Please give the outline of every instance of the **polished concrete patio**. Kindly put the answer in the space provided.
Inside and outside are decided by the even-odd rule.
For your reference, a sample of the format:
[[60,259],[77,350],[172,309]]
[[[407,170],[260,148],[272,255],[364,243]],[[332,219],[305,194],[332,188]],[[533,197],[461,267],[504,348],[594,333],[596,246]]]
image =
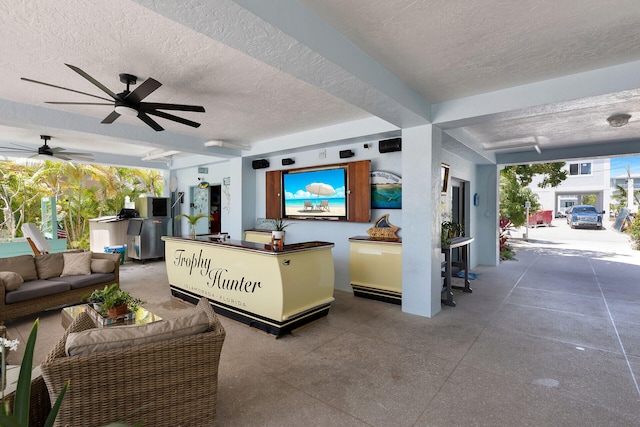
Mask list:
[[[222,317],[227,334],[221,357],[217,426],[473,426],[626,426],[637,425],[640,413],[640,254],[630,250],[626,237],[610,230],[570,230],[560,221],[554,221],[554,227],[530,230],[528,243],[516,238],[517,261],[505,261],[497,267],[479,267],[472,270],[480,276],[472,282],[473,294],[454,293],[457,307],[447,307],[430,319],[403,313],[399,306],[354,297],[348,292],[338,291],[328,317],[278,340],[259,331]],[[125,263],[121,273],[121,286],[149,302],[145,306],[166,318],[179,316],[189,305],[170,297],[163,262]],[[40,314],[42,325],[35,357],[40,360],[62,332],[58,310]],[[34,317],[7,323],[10,335],[24,342]],[[14,364],[19,362],[19,353],[11,355]]]

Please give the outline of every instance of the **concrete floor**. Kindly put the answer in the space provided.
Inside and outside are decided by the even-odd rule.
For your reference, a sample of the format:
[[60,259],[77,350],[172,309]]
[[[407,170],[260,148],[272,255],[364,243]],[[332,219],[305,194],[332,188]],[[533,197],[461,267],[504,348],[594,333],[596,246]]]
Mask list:
[[[220,318],[228,333],[221,357],[217,424],[221,426],[555,426],[636,426],[640,417],[640,253],[630,250],[626,237],[610,230],[571,230],[558,219],[553,227],[530,230],[528,242],[513,238],[518,260],[503,262],[497,267],[479,267],[472,270],[480,275],[472,282],[473,294],[455,293],[456,307],[447,307],[430,319],[403,313],[399,306],[354,297],[350,292],[337,291],[328,317],[279,340],[226,318]],[[163,262],[125,263],[121,273],[121,286],[147,301],[146,307],[166,318],[180,316],[190,305],[170,298]],[[40,314],[41,324],[35,363],[43,357],[62,332],[59,310]],[[34,318],[24,318],[7,324],[11,337],[25,340]],[[20,352],[10,355],[19,364]]]

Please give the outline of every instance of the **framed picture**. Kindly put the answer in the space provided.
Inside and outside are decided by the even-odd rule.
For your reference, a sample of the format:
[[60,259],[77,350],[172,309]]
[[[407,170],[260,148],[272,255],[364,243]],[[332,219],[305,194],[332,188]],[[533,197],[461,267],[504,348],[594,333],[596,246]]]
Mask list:
[[441,166],[441,192],[442,194],[446,194],[448,190],[449,177],[450,167],[448,164],[442,163]]
[[379,171],[372,171],[370,174],[371,190],[371,208],[376,209],[402,209],[402,181],[400,176],[389,172]]

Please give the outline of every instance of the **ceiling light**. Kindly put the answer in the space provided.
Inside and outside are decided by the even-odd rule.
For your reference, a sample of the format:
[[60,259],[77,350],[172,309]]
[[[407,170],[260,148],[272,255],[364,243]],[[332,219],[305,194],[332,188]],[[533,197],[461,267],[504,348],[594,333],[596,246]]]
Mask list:
[[613,127],[617,128],[626,125],[631,117],[631,115],[627,114],[617,114],[610,116],[607,120],[612,128]]
[[115,109],[115,112],[121,115],[135,117],[138,115],[138,111],[135,109],[131,107],[124,105],[116,105],[114,111]]
[[533,137],[526,138],[516,139],[494,142],[482,143],[484,150],[489,151],[509,150],[518,149],[532,148],[539,152],[540,148],[538,144],[538,139]]
[[238,144],[224,141],[220,140],[211,140],[204,143],[205,148],[206,147],[210,147],[214,146],[230,148],[234,149],[247,150],[251,150],[251,147],[246,145]]

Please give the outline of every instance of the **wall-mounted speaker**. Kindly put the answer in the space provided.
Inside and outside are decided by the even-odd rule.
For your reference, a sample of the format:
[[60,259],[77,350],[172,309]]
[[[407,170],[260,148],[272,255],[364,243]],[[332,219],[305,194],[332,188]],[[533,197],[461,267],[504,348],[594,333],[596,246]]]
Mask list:
[[356,154],[351,150],[343,150],[339,152],[339,157],[342,158],[349,158],[354,156]]
[[285,166],[291,165],[295,163],[295,161],[291,158],[286,158],[282,159],[282,165]]
[[401,151],[402,147],[402,138],[395,138],[393,139],[383,140],[379,141],[379,152],[382,153]]
[[252,165],[253,169],[259,169],[268,168],[269,166],[269,161],[265,159],[261,159],[257,160],[252,161]]

